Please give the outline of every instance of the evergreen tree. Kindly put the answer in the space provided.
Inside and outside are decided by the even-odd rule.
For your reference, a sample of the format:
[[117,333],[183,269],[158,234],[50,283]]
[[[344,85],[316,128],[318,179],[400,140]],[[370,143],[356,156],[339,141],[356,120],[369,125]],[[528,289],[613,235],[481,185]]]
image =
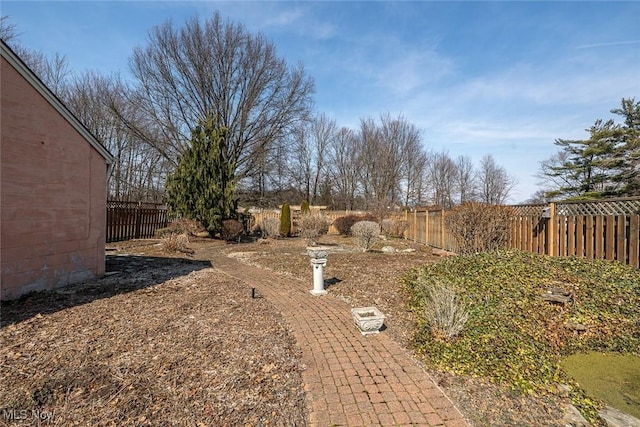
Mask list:
[[235,208],[233,198],[236,182],[235,173],[235,165],[226,158],[225,142],[227,130],[218,126],[217,121],[212,118],[200,122],[192,132],[190,147],[180,156],[177,168],[172,174],[167,177],[166,188],[166,195],[170,212],[175,215],[199,221],[204,225],[212,237],[221,231],[223,220],[235,217]]
[[553,190],[546,192],[546,197],[578,200],[585,199],[595,199],[614,196],[631,196],[640,194],[640,104],[633,99],[622,99],[622,109],[615,109],[610,112],[625,116],[625,124],[619,124],[611,120],[605,121],[598,119],[588,131],[590,136],[587,140],[570,140],[558,139],[554,143],[562,148],[557,154],[542,162],[540,176]]
[[546,195],[551,198],[558,197],[574,199],[597,199],[613,192],[612,188],[608,185],[608,170],[612,152],[611,140],[604,136],[609,133],[614,125],[612,121],[603,123],[599,119],[589,130],[591,137],[586,140],[571,140],[559,139],[554,143],[562,149],[563,155],[558,163],[550,166],[547,171],[548,176],[559,180],[563,183]]
[[303,215],[312,213],[311,212],[310,207],[308,202],[306,200],[301,203],[301,214]]
[[290,206],[286,201],[282,206],[281,210],[280,225],[280,232],[283,237],[287,237],[291,235],[291,215]]
[[619,195],[626,196],[636,196],[640,195],[640,101],[637,102],[633,99],[622,99],[621,108],[612,110],[611,112],[624,117],[624,123],[621,127],[622,133],[620,137],[621,141],[614,153],[614,157],[619,170],[611,179],[620,184]]

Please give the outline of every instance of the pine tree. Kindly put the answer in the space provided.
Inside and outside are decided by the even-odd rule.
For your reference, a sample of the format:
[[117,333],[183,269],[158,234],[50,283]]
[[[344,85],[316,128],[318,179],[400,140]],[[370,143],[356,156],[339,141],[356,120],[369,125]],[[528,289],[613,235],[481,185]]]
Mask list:
[[613,180],[621,185],[618,195],[625,196],[636,196],[640,195],[640,101],[636,102],[634,98],[629,99],[622,99],[621,108],[611,110],[611,112],[624,117],[624,125],[621,126],[622,134],[620,137],[621,142],[614,154],[617,161],[619,172],[612,177]]
[[280,225],[280,232],[283,237],[288,237],[291,233],[291,213],[289,204],[286,201],[282,206],[281,210]]
[[610,182],[611,158],[613,147],[611,139],[607,137],[615,127],[613,121],[603,122],[599,120],[589,129],[590,138],[586,140],[569,140],[559,139],[554,143],[562,149],[562,155],[559,162],[548,167],[546,176],[558,179],[562,184],[553,191],[547,193],[547,197],[553,198],[559,196],[572,199],[595,199],[610,195],[614,192]]
[[235,173],[235,165],[226,159],[225,143],[227,130],[218,126],[216,120],[210,118],[205,121],[201,121],[192,132],[191,145],[180,157],[176,170],[166,178],[166,193],[168,205],[171,213],[175,215],[199,221],[203,224],[212,237],[221,231],[223,220],[235,217],[235,210],[233,198],[236,182]]
[[599,118],[589,130],[589,140],[569,140],[559,139],[554,143],[562,148],[557,154],[541,163],[541,171],[539,176],[551,186],[553,190],[546,192],[546,197],[569,199],[596,199],[613,196],[632,196],[640,194],[640,104],[633,99],[622,99],[622,108],[611,110],[611,112],[626,117],[623,125],[610,120],[604,121]]

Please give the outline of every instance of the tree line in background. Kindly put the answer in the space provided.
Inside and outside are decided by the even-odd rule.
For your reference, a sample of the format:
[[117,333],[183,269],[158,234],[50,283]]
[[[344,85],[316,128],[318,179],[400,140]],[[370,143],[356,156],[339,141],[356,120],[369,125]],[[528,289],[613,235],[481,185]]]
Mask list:
[[[11,43],[21,57],[115,156],[115,163],[109,185],[110,197],[126,200],[163,201],[168,176],[176,172],[181,158],[193,145],[190,133],[203,123],[214,120],[217,127],[224,130],[225,137],[220,146],[221,164],[229,165],[237,199],[243,205],[276,206],[287,200],[303,200],[340,209],[369,209],[382,207],[438,204],[447,207],[470,200],[504,203],[516,183],[490,156],[484,157],[477,170],[468,156],[452,160],[446,152],[430,153],[424,147],[420,130],[401,116],[380,115],[379,120],[363,118],[358,129],[343,128],[326,115],[312,112],[313,80],[306,75],[302,66],[290,67],[275,54],[275,46],[261,35],[249,34],[242,25],[224,21],[217,12],[212,19],[203,22],[194,18],[178,29],[169,23],[151,29],[147,46],[135,48],[130,61],[132,78],[126,81],[118,75],[106,76],[90,71],[77,75],[70,71],[64,57],[57,54],[53,58]],[[16,38],[15,28],[3,16],[2,37],[10,42]]]
[[[447,152],[431,152],[425,148],[420,130],[401,116],[382,114],[377,118],[362,118],[357,129],[340,126],[333,118],[313,111],[314,82],[301,65],[291,66],[277,56],[275,46],[261,34],[251,34],[241,24],[223,20],[217,11],[208,21],[194,18],[179,28],[168,22],[150,30],[147,45],[135,48],[130,59],[131,76],[103,75],[95,72],[71,73],[64,57],[32,51],[16,43],[17,30],[2,16],[0,35],[112,153],[116,159],[109,182],[110,198],[135,201],[167,201],[177,213],[192,208],[223,218],[232,205],[274,207],[286,201],[305,201],[338,209],[373,210],[433,204],[448,208],[471,201],[493,204],[505,204],[517,182],[488,154],[476,166],[467,155],[452,159]],[[541,173],[547,189],[539,197],[599,197],[607,195],[638,194],[638,161],[639,106],[632,100],[623,100],[622,109],[613,111],[625,117],[625,125],[599,121],[590,130],[591,138],[586,141],[555,141],[563,150],[542,164]]]

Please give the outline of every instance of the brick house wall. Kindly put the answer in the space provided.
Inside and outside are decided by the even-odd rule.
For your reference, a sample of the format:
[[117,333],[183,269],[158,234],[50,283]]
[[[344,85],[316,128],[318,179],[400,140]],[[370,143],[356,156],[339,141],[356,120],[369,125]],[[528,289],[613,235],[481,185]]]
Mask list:
[[0,232],[1,300],[12,299],[29,292],[50,289],[87,280],[104,274],[105,264],[106,204],[108,167],[112,160],[111,156],[62,104],[4,44],[2,43],[0,127]]

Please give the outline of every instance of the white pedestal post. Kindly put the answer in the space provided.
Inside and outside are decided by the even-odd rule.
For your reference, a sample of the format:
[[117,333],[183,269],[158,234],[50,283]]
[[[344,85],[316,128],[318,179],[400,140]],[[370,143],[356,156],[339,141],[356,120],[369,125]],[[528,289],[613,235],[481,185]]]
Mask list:
[[313,290],[310,292],[314,295],[325,295],[328,293],[324,288],[323,268],[326,264],[327,259],[312,259],[311,263],[313,267]]
[[325,295],[328,293],[324,288],[324,284],[323,269],[327,262],[328,249],[323,247],[308,247],[307,249],[308,253],[311,258],[311,264],[313,268],[313,290],[310,290],[311,294],[318,296]]

